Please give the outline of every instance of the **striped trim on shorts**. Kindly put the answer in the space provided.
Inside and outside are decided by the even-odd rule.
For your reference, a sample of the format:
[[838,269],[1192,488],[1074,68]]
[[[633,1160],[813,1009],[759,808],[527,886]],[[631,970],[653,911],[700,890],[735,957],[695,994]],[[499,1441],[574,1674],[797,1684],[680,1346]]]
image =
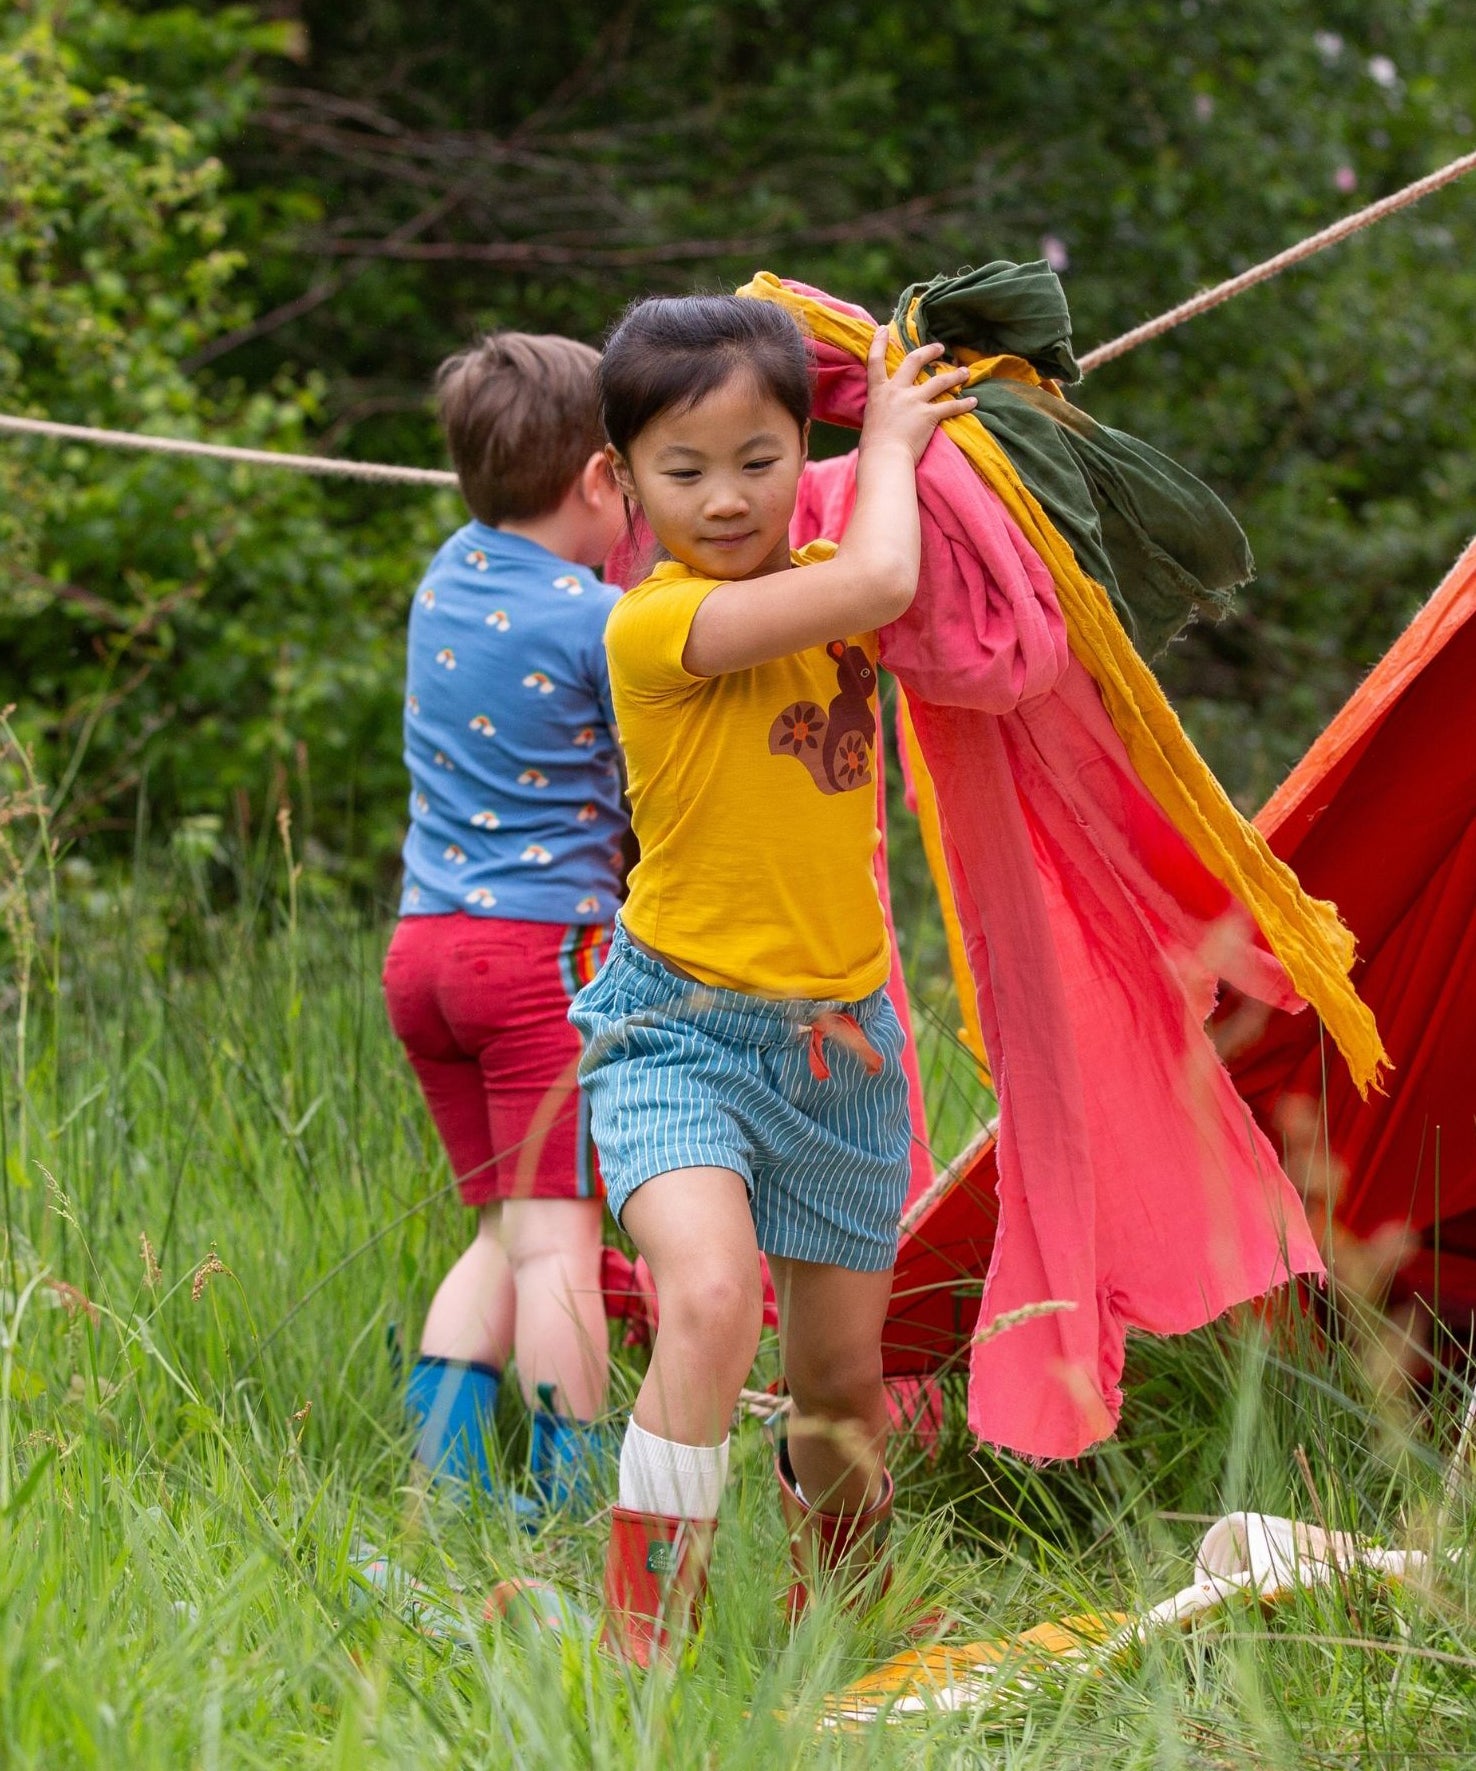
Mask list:
[[[600,971],[611,932],[605,925],[570,925],[559,949],[558,962],[565,989],[571,1005],[581,990],[591,983]],[[595,1142],[593,1136],[588,1092],[581,1086],[577,1091],[574,1159],[577,1198],[598,1197],[602,1189]]]

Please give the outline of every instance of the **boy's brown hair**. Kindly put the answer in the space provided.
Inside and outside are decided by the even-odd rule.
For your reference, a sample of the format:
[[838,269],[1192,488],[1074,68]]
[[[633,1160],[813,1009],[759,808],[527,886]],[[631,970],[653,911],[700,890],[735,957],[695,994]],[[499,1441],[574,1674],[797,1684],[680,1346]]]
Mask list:
[[588,460],[604,443],[597,382],[599,355],[593,348],[566,337],[495,332],[442,363],[435,380],[437,409],[466,502],[475,517],[489,525],[541,516],[558,505]]

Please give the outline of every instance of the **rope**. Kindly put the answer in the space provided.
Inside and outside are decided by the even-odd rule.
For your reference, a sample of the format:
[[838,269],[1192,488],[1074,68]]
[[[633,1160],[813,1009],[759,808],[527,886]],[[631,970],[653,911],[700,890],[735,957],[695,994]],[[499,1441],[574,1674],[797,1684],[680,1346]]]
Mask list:
[[[1476,169],[1475,151],[1344,218],[1256,266],[1198,294],[1152,320],[1085,354],[1079,361],[1084,374],[1111,361],[1417,201]],[[455,486],[457,475],[448,471],[236,447],[127,431],[108,430],[0,414],[0,432],[44,436],[90,444],[282,468],[319,475],[352,478],[366,481]]]
[[1439,189],[1476,168],[1475,151],[1344,218],[1256,266],[1198,294],[1152,320],[1085,354],[1079,361],[1082,372],[1087,373],[1270,278]]
[[457,476],[449,471],[251,449],[141,433],[101,429],[0,414],[0,431],[44,436],[104,446],[229,461],[248,465],[280,467],[318,475],[334,475],[371,481],[455,486]]

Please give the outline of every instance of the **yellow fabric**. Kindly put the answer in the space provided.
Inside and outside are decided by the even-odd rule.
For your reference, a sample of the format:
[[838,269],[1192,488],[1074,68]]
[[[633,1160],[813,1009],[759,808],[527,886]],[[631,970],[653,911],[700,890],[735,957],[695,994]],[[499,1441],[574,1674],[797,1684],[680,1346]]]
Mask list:
[[900,736],[915,799],[923,849],[940,907],[950,965],[963,1022],[958,1037],[976,1061],[980,1080],[989,1088],[993,1086],[984,1045],[976,995],[969,967],[964,940],[948,872],[935,787],[918,744],[906,692],[899,694]]
[[[879,840],[875,786],[875,635],[854,636],[744,670],[702,679],[684,669],[682,658],[696,611],[717,584],[670,560],[616,604],[606,629],[613,702],[627,762],[633,823],[641,852],[621,917],[632,935],[705,983],[764,997],[857,1000],[887,982],[891,952],[872,867]],[[817,541],[793,557],[798,566],[831,556],[834,544]]]
[[[965,416],[944,420],[943,428],[998,497],[1052,573],[1073,652],[1098,684],[1105,706],[1144,785],[1200,860],[1247,908],[1296,989],[1322,1019],[1363,1095],[1389,1063],[1372,1014],[1349,981],[1355,942],[1332,904],[1306,895],[1292,870],[1272,854],[1263,837],[1236,811],[1185,733],[1161,689],[1124,630],[1103,587],[1082,572],[1071,549],[1016,473],[1007,453],[975,418]],[[791,311],[813,337],[865,360],[873,332],[871,324],[786,288],[771,273],[761,272],[738,293],[775,302]],[[891,370],[905,354],[894,326],[886,359]],[[987,358],[974,371],[988,370]]]
[[833,1707],[844,1708],[866,1699],[877,1701],[923,1692],[948,1690],[982,1667],[1010,1666],[1016,1669],[1046,1658],[1081,1659],[1085,1650],[1105,1644],[1130,1620],[1124,1612],[1082,1614],[1044,1621],[1007,1638],[949,1642],[901,1651],[873,1671],[856,1679],[830,1701]]

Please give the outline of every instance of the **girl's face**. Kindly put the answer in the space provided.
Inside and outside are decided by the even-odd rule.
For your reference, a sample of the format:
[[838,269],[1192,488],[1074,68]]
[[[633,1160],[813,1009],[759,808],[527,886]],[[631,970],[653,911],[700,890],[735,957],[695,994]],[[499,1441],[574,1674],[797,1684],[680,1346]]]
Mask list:
[[788,531],[806,453],[808,425],[802,431],[791,414],[748,373],[736,373],[690,409],[659,413],[632,442],[628,459],[609,447],[610,462],[623,491],[638,501],[655,536],[670,555],[705,576],[723,580],[746,579],[786,568],[790,563]]

